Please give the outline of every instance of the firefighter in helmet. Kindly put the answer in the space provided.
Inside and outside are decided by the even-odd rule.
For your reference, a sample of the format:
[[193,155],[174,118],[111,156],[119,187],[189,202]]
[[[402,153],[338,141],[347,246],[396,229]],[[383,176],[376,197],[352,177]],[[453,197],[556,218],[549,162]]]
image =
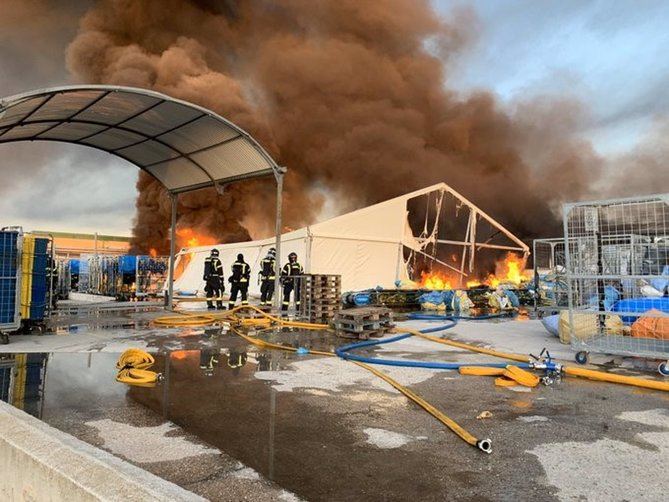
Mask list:
[[228,306],[230,310],[234,307],[238,293],[241,293],[241,305],[248,305],[248,293],[249,281],[251,273],[250,266],[244,261],[244,257],[241,253],[237,255],[237,260],[232,266],[232,274],[229,279],[231,286],[230,297]]
[[219,251],[215,248],[211,250],[210,256],[205,259],[204,270],[204,276],[203,278],[206,283],[205,290],[207,298],[207,308],[211,310],[215,308],[213,302],[215,297],[218,310],[224,309],[222,299],[223,293],[225,289],[224,282],[224,275],[223,266],[219,256]]
[[270,306],[274,292],[276,269],[276,251],[273,247],[269,249],[266,257],[262,259],[260,263],[261,269],[259,273],[261,297],[260,302],[260,306]]
[[282,268],[281,274],[283,285],[283,294],[282,311],[287,312],[290,302],[290,295],[294,290],[294,298],[296,306],[299,310],[300,304],[300,279],[295,277],[303,274],[303,268],[297,260],[297,253],[291,252],[288,257],[289,261]]

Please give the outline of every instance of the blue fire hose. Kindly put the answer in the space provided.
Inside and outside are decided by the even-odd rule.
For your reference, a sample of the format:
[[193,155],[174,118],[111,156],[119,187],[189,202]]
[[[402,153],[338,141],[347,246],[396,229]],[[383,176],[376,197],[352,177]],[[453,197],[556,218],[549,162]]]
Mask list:
[[[372,364],[405,367],[412,367],[447,370],[456,370],[463,366],[491,367],[496,368],[505,368],[509,363],[487,363],[453,362],[432,362],[408,360],[398,360],[367,357],[355,355],[349,352],[362,348],[381,345],[396,342],[413,336],[412,334],[406,333],[386,339],[360,342],[343,346],[336,349],[335,353],[343,359]],[[430,327],[419,331],[424,334],[432,333],[449,329],[453,327],[457,324],[457,319],[479,319],[497,317],[501,316],[498,314],[488,314],[489,317],[483,316],[474,318],[470,317],[456,316],[438,316],[434,315],[430,320],[445,320],[450,321],[450,323],[431,328]],[[526,369],[532,368],[529,364],[513,362],[514,366]],[[416,316],[431,316],[428,314],[424,314],[415,313],[409,315],[409,319],[423,319]]]

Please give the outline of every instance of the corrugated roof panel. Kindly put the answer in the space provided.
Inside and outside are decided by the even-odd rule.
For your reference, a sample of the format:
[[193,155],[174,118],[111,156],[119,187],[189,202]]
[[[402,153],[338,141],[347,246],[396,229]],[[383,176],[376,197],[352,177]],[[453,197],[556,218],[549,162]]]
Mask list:
[[44,138],[67,141],[74,141],[96,133],[105,128],[105,126],[93,124],[81,123],[60,123],[60,124],[44,133],[39,135],[39,138]]
[[110,125],[119,123],[152,106],[160,102],[160,99],[150,95],[140,94],[136,94],[116,91],[109,94],[92,106],[77,115],[75,119],[82,120],[88,120],[105,123]]
[[82,143],[102,149],[106,151],[111,151],[129,146],[145,139],[144,137],[136,133],[119,129],[109,129],[104,131],[104,133],[95,135],[81,140]]
[[164,132],[187,122],[203,114],[201,110],[196,109],[182,105],[178,103],[165,102],[124,123],[124,127],[135,130],[147,135],[154,136]]
[[187,153],[212,146],[240,135],[239,132],[231,128],[212,117],[206,116],[163,135],[159,136],[159,139],[181,151]]
[[239,176],[246,173],[270,168],[271,167],[264,157],[251,145],[246,142],[242,137],[214,148],[194,154],[191,157],[206,168],[214,179]]
[[103,91],[82,91],[74,93],[55,94],[51,99],[37,110],[30,118],[30,120],[57,120],[66,119],[76,114],[102,95]]
[[141,167],[160,162],[173,158],[178,157],[179,153],[168,147],[156,141],[150,140],[139,144],[118,150],[118,153],[124,157],[136,163]]
[[21,126],[17,126],[11,129],[1,136],[0,137],[0,141],[4,142],[12,140],[25,139],[33,137],[55,125],[59,122],[44,122],[46,123],[28,124]]
[[25,99],[7,109],[0,112],[0,127],[16,123],[36,109],[49,98],[46,96],[40,96],[32,99]]
[[149,167],[146,169],[162,182],[168,190],[176,190],[184,186],[203,184],[211,181],[207,174],[186,158],[178,158],[164,163]]

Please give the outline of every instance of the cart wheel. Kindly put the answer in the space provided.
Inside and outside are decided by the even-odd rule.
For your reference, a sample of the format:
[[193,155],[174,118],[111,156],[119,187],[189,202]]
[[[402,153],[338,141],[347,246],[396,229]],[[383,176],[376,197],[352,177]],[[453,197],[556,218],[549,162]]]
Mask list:
[[669,367],[667,363],[664,362],[659,364],[658,369],[659,373],[663,376],[669,376]]
[[9,335],[6,333],[1,333],[0,336],[0,343],[4,345],[9,344]]
[[575,360],[578,364],[582,364],[583,365],[588,363],[588,353],[584,351],[578,351],[575,356]]

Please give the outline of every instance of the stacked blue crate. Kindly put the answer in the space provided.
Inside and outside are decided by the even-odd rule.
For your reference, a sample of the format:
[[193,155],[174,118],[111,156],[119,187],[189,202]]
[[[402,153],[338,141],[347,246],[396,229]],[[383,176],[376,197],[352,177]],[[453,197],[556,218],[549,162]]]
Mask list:
[[17,302],[17,289],[20,283],[18,277],[20,235],[18,231],[0,231],[0,328],[11,329],[17,329],[19,321],[19,314]]
[[30,321],[40,321],[44,319],[47,302],[47,294],[49,286],[49,278],[47,273],[48,253],[48,247],[49,239],[45,238],[35,238],[35,248],[33,262],[30,313]]

